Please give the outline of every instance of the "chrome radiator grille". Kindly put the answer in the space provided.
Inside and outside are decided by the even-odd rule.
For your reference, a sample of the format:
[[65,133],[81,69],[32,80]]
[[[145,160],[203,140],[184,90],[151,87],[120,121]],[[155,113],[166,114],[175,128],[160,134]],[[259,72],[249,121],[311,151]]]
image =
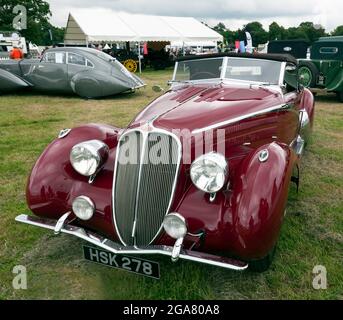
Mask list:
[[157,132],[151,132],[131,131],[123,136],[120,141],[117,154],[113,193],[113,201],[114,219],[117,233],[125,245],[131,245],[144,246],[150,244],[160,232],[164,217],[169,211],[175,189],[178,170],[180,162],[180,157],[181,148],[177,138],[167,133]]

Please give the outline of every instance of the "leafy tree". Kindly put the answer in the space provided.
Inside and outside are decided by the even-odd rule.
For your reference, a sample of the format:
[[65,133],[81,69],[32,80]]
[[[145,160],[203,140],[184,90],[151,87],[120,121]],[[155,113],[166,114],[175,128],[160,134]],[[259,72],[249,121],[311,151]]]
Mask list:
[[253,40],[253,46],[257,47],[260,44],[266,43],[268,41],[269,37],[268,32],[265,30],[260,22],[254,21],[255,22],[248,23],[248,24],[244,26],[243,31],[247,31],[250,32],[251,35]]
[[[227,29],[223,23],[219,23],[214,29],[215,30],[223,35],[228,44],[233,44],[235,40],[246,40],[245,31],[249,31],[251,33],[253,40],[253,46],[257,47],[260,44],[266,43],[267,41],[280,40],[292,40],[301,39],[312,43],[322,37],[327,35],[324,28],[319,25],[315,25],[311,22],[303,22],[297,27],[291,27],[287,29],[275,22],[271,23],[269,27],[269,31],[265,30],[260,22],[254,21],[244,26],[243,30],[239,29],[236,31],[231,31]],[[343,35],[343,25],[336,28],[332,35]]]
[[225,24],[221,22],[219,22],[213,29],[218,32],[221,33],[225,32],[227,30]]
[[287,29],[286,30],[286,35],[285,40],[295,40],[299,39],[309,41],[308,35],[307,35],[306,31],[297,27],[291,27]]
[[330,34],[333,36],[343,36],[343,25],[339,26]]
[[313,22],[302,22],[298,28],[299,32],[302,33],[306,34],[306,37],[309,42],[312,43],[316,41],[321,37],[326,36],[325,30],[322,26],[318,25],[314,25]]
[[274,22],[270,24],[269,29],[269,41],[278,40],[284,40],[286,36],[286,30],[283,26],[279,26],[276,22]]
[[21,5],[25,7],[27,11],[27,29],[19,31],[21,35],[25,37],[27,41],[30,41],[39,45],[48,45],[52,44],[49,34],[49,29],[53,33],[53,42],[59,42],[64,38],[60,36],[64,29],[54,27],[50,24],[49,20],[51,16],[50,4],[43,0],[1,0],[0,9],[0,31],[14,31],[13,20],[16,15],[13,11],[13,8],[18,5]]

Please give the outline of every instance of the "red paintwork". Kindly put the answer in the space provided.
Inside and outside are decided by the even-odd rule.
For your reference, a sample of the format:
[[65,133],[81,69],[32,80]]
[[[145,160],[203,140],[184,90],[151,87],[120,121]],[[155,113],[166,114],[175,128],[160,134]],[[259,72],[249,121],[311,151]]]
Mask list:
[[[312,94],[307,90],[302,92],[283,95],[265,89],[239,88],[221,84],[214,87],[210,85],[184,85],[169,91],[154,101],[133,120],[128,128],[134,128],[144,124],[154,118],[154,126],[165,130],[180,129],[194,130],[266,108],[287,103],[295,105],[291,110],[275,111],[252,118],[225,127],[226,148],[225,152],[229,163],[229,174],[228,187],[218,193],[214,203],[209,202],[209,195],[197,189],[192,183],[189,177],[189,164],[181,165],[176,192],[171,211],[177,211],[186,218],[190,232],[206,231],[205,241],[196,243],[195,249],[204,252],[221,252],[246,260],[264,258],[277,241],[284,213],[292,170],[298,159],[294,152],[289,146],[297,136],[299,127],[298,118],[300,109],[306,108],[313,122],[314,104]],[[102,125],[89,125],[73,129],[67,137],[53,141],[40,157],[34,167],[29,180],[27,190],[27,199],[29,207],[36,215],[56,219],[71,209],[71,204],[74,198],[80,195],[88,195],[96,205],[96,215],[88,222],[79,222],[79,224],[94,230],[118,242],[113,223],[111,199],[116,148],[121,132],[118,128]],[[88,184],[88,179],[79,175],[73,170],[69,161],[71,147],[80,142],[98,138],[110,147],[109,157],[92,185]],[[163,232],[154,244],[174,245],[174,241]],[[259,152],[263,149],[268,149],[270,156],[266,163],[260,163],[258,159]],[[183,152],[183,157],[188,156],[187,152],[191,152],[191,160],[195,159],[193,140],[192,150]],[[185,243],[188,247],[197,240],[188,236]],[[247,142],[251,142],[250,146],[242,146]]]

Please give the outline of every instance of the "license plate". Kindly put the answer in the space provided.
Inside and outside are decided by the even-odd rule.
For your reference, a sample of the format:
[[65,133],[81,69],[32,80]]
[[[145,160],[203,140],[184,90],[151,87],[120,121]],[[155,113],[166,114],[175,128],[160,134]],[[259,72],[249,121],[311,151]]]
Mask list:
[[124,270],[156,279],[160,279],[160,270],[159,263],[134,257],[117,254],[104,250],[88,246],[83,246],[84,258],[89,261],[99,264],[105,265],[111,267]]
[[326,79],[326,77],[322,75],[319,75],[318,78],[317,84],[320,85],[325,85]]

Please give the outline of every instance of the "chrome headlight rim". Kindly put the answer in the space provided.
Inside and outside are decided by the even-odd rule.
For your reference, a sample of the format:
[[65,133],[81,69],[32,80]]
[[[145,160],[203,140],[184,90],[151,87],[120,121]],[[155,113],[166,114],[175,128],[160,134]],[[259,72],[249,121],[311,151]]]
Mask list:
[[[88,197],[83,195],[75,198],[72,203],[72,210],[76,217],[84,221],[86,221],[90,220],[93,216],[95,212],[95,206],[94,202]],[[88,209],[91,209],[91,213],[87,215],[84,215],[80,214],[80,213],[76,207],[76,206],[81,200],[84,204],[88,205]]]
[[[177,240],[178,239],[183,238],[187,235],[188,231],[187,224],[185,219],[183,216],[176,212],[172,212],[165,216],[164,220],[163,221],[163,227],[165,232],[172,238]],[[166,224],[172,219],[173,219],[181,223],[182,227],[184,228],[183,232],[179,232],[178,234],[172,232],[168,225]]]
[[[224,187],[228,177],[229,167],[228,163],[224,155],[216,152],[210,152],[195,159],[191,165],[190,170],[190,176],[193,183],[198,189],[206,193],[212,194],[220,191]],[[210,164],[214,165],[222,171],[217,174],[217,179],[219,174],[221,175],[219,183],[215,186],[209,187],[211,186],[207,183],[205,186],[200,184],[199,181],[195,179],[196,173],[195,175],[195,170],[201,170],[205,171],[206,166],[210,166]]]
[[[73,146],[70,152],[70,162],[75,171],[83,176],[90,177],[97,173],[103,163],[108,155],[109,148],[105,143],[99,140],[89,140],[77,144]],[[83,168],[81,164],[82,159],[84,161],[90,161]],[[89,156],[88,160],[84,160]]]

